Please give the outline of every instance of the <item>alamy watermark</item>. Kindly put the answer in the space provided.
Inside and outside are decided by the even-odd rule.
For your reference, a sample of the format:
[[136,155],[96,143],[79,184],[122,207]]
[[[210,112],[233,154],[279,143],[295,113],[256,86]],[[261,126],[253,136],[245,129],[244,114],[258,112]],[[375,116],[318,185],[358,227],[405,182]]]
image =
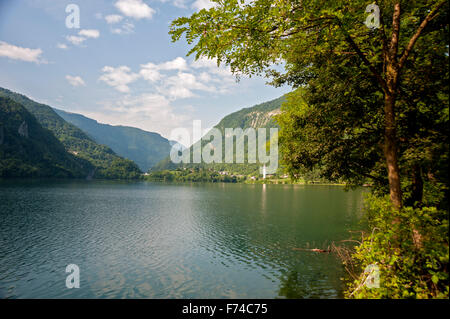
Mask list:
[[[185,128],[179,128],[172,130],[170,139],[179,141],[182,143],[173,145],[170,154],[171,161],[176,164],[183,163],[234,163],[243,164],[247,158],[247,163],[259,163],[265,165],[260,168],[260,173],[274,174],[278,168],[278,128],[249,128],[245,129],[239,128],[224,128],[224,137],[222,131],[216,128],[212,128],[202,137],[201,121],[196,119],[193,123],[193,136],[192,140],[189,131]],[[192,141],[196,141],[191,147],[185,148],[181,145],[191,145]]]
[[65,24],[68,29],[79,29],[80,27],[80,9],[78,5],[74,4],[70,4],[66,6],[65,12],[68,13],[67,18],[66,16]]
[[364,284],[367,288],[379,288],[380,286],[380,271],[379,266],[375,264],[371,264],[366,267],[364,271],[364,274],[366,277]]
[[66,273],[70,273],[66,278],[66,288],[70,289],[75,288],[80,288],[80,271],[79,267],[75,264],[68,264],[66,268]]
[[380,26],[380,9],[378,5],[374,4],[368,4],[366,8],[366,13],[370,13],[367,17],[365,21],[365,25],[370,29],[378,29]]

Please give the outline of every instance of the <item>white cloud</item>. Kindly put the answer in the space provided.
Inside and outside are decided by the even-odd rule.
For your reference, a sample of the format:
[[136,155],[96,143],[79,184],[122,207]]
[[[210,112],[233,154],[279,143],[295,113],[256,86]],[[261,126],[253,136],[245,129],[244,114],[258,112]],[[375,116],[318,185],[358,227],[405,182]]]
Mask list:
[[199,11],[203,9],[207,9],[207,10],[212,8],[216,6],[217,4],[209,0],[196,0],[191,6],[192,8],[197,10]]
[[42,49],[35,49],[25,48],[17,46],[1,41],[0,42],[0,57],[6,57],[11,59],[37,63],[44,63],[41,59]]
[[141,74],[142,78],[152,83],[162,80],[163,76],[160,71],[164,70],[169,71],[174,70],[183,71],[188,69],[188,65],[185,59],[181,57],[178,57],[173,60],[165,62],[159,64],[149,63],[141,65],[140,76]]
[[66,79],[72,86],[76,87],[80,86],[84,86],[86,85],[83,79],[79,76],[74,76],[66,75]]
[[80,30],[78,34],[81,36],[88,38],[98,38],[100,36],[100,32],[98,30],[92,29],[82,29],[84,30]]
[[190,127],[189,122],[192,118],[188,115],[183,114],[179,111],[175,112],[168,99],[162,95],[153,93],[145,93],[137,96],[126,95],[117,100],[102,102],[103,111],[98,113],[78,112],[104,123],[108,123],[114,125],[128,125],[140,128],[148,131],[159,132],[168,138],[172,129],[179,127]]
[[101,33],[97,30],[93,29],[83,29],[78,32],[78,36],[74,35],[68,36],[66,36],[66,40],[74,45],[80,45],[89,38],[99,38],[100,34]]
[[217,60],[215,59],[209,59],[205,57],[202,57],[197,60],[192,62],[191,65],[194,68],[209,68],[211,69],[216,68],[218,67]]
[[191,90],[186,87],[178,86],[170,86],[172,87],[162,89],[163,92],[168,95],[169,99],[172,100],[182,99],[194,97],[196,96]]
[[[235,83],[234,77],[228,67],[217,67],[217,61],[203,58],[194,62],[189,65],[184,58],[178,57],[173,60],[157,64],[151,62],[146,64],[141,65],[140,74],[141,78],[153,84],[158,92],[172,100],[188,98],[197,96],[195,91],[212,92],[222,94],[227,93]],[[169,73],[172,71],[179,71],[174,75]]]
[[[175,100],[181,98],[186,98],[193,97],[196,95],[191,91],[196,90],[210,91],[209,87],[203,84],[196,79],[195,75],[188,73],[182,71],[188,71],[188,65],[185,59],[181,57],[178,57],[173,60],[161,63],[160,64],[148,63],[141,66],[140,74],[143,79],[148,81],[151,83],[158,83],[155,88],[161,94],[166,96],[171,100]],[[162,73],[162,71],[179,71],[178,74],[171,76]]]
[[173,4],[175,7],[182,8],[186,8],[186,0],[173,0]]
[[102,69],[103,75],[98,79],[113,87],[118,91],[124,93],[128,93],[130,90],[128,86],[131,83],[135,81],[139,78],[139,74],[132,73],[129,67],[125,66],[120,66],[116,68],[110,66],[106,66]]
[[191,63],[191,67],[195,69],[206,69],[207,72],[218,76],[222,79],[234,80],[233,78],[233,74],[228,66],[223,66],[225,65],[218,66],[217,61],[217,59],[210,59],[203,57],[202,57],[197,60]]
[[155,10],[150,7],[145,3],[141,0],[120,0],[115,3],[115,7],[125,16],[137,19],[142,19],[144,18],[151,19],[155,11]]
[[194,97],[200,92],[206,92],[218,94],[224,94],[228,92],[235,83],[234,78],[228,67],[217,67],[216,60],[200,59],[190,64],[182,57],[177,57],[175,59],[157,64],[152,62],[140,65],[140,70],[136,73],[132,72],[130,68],[126,66],[114,68],[106,65],[102,70],[103,74],[99,79],[123,93],[130,92],[129,84],[139,79],[147,81],[151,84],[155,92],[166,97],[171,101],[179,99]]
[[68,46],[65,44],[57,43],[56,47],[60,49],[64,49],[62,50],[68,49]]
[[115,24],[121,22],[123,20],[123,16],[119,15],[109,15],[105,17],[106,22],[109,24]]
[[203,73],[200,73],[198,77],[200,81],[205,82],[210,82],[214,79],[213,78],[210,74],[206,72],[201,72]]
[[74,45],[81,45],[86,39],[86,38],[78,36],[66,36],[66,40]]
[[118,28],[115,28],[111,29],[111,32],[115,34],[130,34],[134,32],[134,24],[130,23],[131,22],[127,22]]
[[141,65],[140,76],[141,74],[142,78],[152,83],[156,82],[162,78],[162,76],[157,65],[152,63],[146,63],[148,64]]
[[187,70],[188,67],[185,59],[181,57],[177,57],[177,58],[171,61],[166,62],[158,65],[158,68],[162,70],[178,70],[182,71],[183,70]]
[[192,91],[202,91],[211,92],[215,91],[215,86],[207,85],[198,80],[196,76],[190,73],[180,72],[177,75],[167,78],[159,89],[166,94],[167,94],[170,99],[173,100],[180,98],[185,98],[194,97],[195,95]]
[[[210,0],[196,0],[192,2],[192,0],[159,0],[159,2],[165,3],[170,2],[173,6],[186,9],[188,7],[187,3],[191,3],[190,7],[199,11],[202,9],[209,9],[217,5],[218,4]],[[249,0],[245,0],[246,3]]]

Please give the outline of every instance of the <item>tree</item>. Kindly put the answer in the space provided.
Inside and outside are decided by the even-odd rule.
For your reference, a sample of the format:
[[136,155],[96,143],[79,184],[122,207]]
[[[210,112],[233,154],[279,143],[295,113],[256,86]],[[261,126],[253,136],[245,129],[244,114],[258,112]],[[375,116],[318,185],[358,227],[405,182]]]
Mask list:
[[[194,44],[189,54],[195,53],[197,57],[216,58],[218,63],[226,63],[234,73],[247,75],[262,74],[273,78],[272,84],[277,85],[287,83],[295,87],[306,86],[317,75],[314,71],[317,61],[316,57],[324,57],[331,52],[340,57],[343,65],[351,58],[353,64],[351,69],[360,80],[368,78],[375,82],[376,90],[381,92],[382,100],[377,107],[382,110],[383,156],[386,167],[391,202],[396,209],[401,209],[403,202],[398,153],[399,140],[398,135],[398,120],[396,116],[399,100],[406,99],[405,94],[402,88],[404,79],[415,66],[416,61],[412,56],[417,45],[431,27],[448,32],[447,13],[448,5],[447,1],[378,1],[380,24],[379,29],[370,29],[364,25],[367,2],[360,0],[350,2],[344,1],[309,0],[304,1],[284,0],[254,0],[247,4],[238,0],[224,1],[217,0],[215,7],[195,13],[190,17],[182,17],[172,22],[170,34],[175,42],[185,35],[189,44]],[[284,68],[283,72],[279,70],[281,63]],[[318,61],[330,61],[325,58]]]
[[[357,56],[347,59],[331,54],[313,58],[315,66],[309,69],[317,75],[309,81],[308,88],[299,88],[288,95],[282,112],[277,118],[282,129],[280,133],[281,154],[291,175],[304,175],[306,171],[318,168],[321,175],[330,181],[344,181],[349,185],[373,184],[372,191],[378,194],[389,193],[389,184],[386,174],[386,165],[383,154],[384,132],[383,109],[378,106],[383,104],[383,95],[374,78],[358,76]],[[405,75],[402,90],[408,91],[398,99],[396,114],[399,129],[397,136],[401,142],[398,149],[403,196],[406,206],[434,205],[438,203],[442,208],[449,207],[445,198],[431,198],[430,186],[439,187],[441,194],[446,192],[441,187],[448,183],[448,78],[448,58],[434,47],[416,65],[416,70]],[[424,186],[428,190],[424,201]]]

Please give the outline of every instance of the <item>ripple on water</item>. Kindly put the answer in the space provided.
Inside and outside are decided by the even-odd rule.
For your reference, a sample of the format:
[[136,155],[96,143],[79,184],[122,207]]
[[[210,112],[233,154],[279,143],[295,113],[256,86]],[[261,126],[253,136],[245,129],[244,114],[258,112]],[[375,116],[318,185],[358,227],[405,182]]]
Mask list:
[[[324,254],[304,254],[292,250],[293,247],[303,247],[309,242],[321,243],[334,239],[341,239],[358,219],[355,212],[361,193],[344,193],[339,189],[317,188],[286,188],[268,187],[263,191],[258,185],[170,185],[141,183],[77,182],[56,182],[38,184],[16,183],[0,184],[0,297],[5,298],[217,298],[266,298],[283,297],[294,298],[309,297],[318,298],[339,296],[341,269],[336,261]],[[65,268],[71,262],[81,267],[81,289],[65,289]],[[325,221],[332,221],[332,227],[323,226]]]

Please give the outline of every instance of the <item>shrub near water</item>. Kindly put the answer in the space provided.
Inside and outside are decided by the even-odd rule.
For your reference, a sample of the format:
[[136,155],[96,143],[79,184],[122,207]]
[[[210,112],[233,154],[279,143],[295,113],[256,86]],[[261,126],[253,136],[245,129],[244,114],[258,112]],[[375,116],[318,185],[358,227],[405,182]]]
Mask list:
[[448,212],[434,207],[425,207],[419,208],[405,207],[400,212],[392,209],[388,198],[381,198],[370,195],[366,201],[369,225],[371,232],[357,248],[353,256],[353,262],[363,270],[369,265],[378,265],[380,273],[380,288],[368,288],[364,283],[366,276],[363,271],[358,279],[351,283],[347,292],[347,297],[354,298],[449,298],[449,286],[448,265],[449,261]]

